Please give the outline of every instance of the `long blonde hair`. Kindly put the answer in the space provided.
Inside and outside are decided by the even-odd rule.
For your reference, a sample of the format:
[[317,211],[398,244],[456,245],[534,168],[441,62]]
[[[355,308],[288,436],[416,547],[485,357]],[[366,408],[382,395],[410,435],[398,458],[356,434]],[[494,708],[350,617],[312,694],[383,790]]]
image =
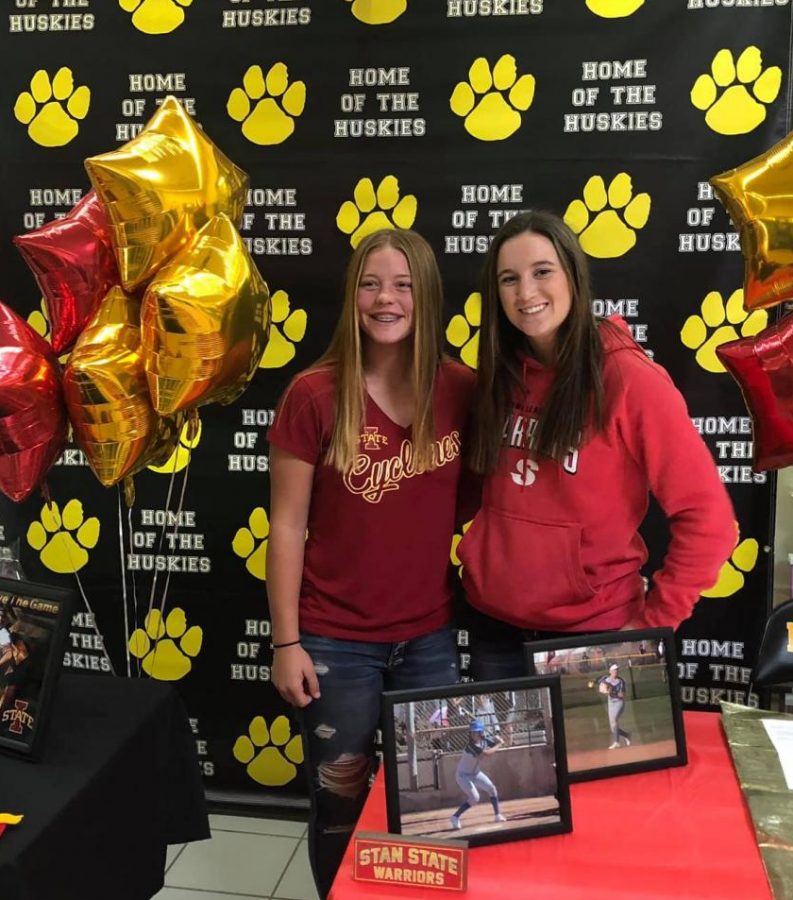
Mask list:
[[343,306],[334,334],[327,350],[312,368],[334,368],[336,375],[336,410],[334,427],[325,462],[343,473],[351,465],[357,452],[365,409],[366,393],[357,302],[357,294],[366,259],[371,252],[390,246],[403,253],[410,267],[414,313],[412,379],[416,402],[416,412],[412,430],[412,438],[417,468],[421,471],[434,468],[433,453],[435,434],[433,407],[434,379],[442,357],[442,289],[441,278],[434,252],[425,239],[412,230],[384,229],[368,235],[356,247],[347,266]]

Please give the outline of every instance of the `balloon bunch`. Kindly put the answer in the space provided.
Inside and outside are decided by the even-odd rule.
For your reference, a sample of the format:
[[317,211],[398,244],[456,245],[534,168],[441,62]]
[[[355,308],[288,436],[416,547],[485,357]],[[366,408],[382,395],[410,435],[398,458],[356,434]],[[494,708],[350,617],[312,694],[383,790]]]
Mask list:
[[[0,303],[0,491],[18,501],[39,486],[65,445],[68,414],[75,440],[101,484],[110,487],[149,465],[161,465],[173,451],[190,409],[213,402],[231,403],[245,390],[256,370],[266,344],[270,321],[270,294],[236,229],[242,217],[249,180],[210,140],[173,97],[168,97],[136,138],[116,150],[87,159],[85,165],[93,188],[65,217],[14,239],[44,295],[51,328],[52,348],[12,311]],[[61,381],[56,356],[71,350]]]
[[[768,151],[738,167],[713,177],[711,183],[739,232],[744,260],[744,305],[747,312],[793,300],[793,137],[793,132]],[[719,358],[738,383],[753,421],[754,441],[753,468],[758,470],[782,468],[793,463],[793,314],[789,314],[758,334],[722,344],[716,351]]]

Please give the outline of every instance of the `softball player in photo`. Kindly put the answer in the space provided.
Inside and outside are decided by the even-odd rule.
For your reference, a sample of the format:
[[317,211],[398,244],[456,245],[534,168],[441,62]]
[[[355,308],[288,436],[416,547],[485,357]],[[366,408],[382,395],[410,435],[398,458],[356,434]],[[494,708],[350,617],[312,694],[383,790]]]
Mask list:
[[500,812],[497,788],[492,781],[480,768],[483,756],[494,754],[503,743],[501,736],[486,736],[484,724],[479,719],[473,719],[469,727],[469,739],[458,763],[455,775],[456,780],[467,799],[450,818],[453,829],[458,830],[462,827],[460,819],[463,813],[480,801],[480,790],[488,794],[494,810],[494,819],[497,823],[506,821],[506,817]]

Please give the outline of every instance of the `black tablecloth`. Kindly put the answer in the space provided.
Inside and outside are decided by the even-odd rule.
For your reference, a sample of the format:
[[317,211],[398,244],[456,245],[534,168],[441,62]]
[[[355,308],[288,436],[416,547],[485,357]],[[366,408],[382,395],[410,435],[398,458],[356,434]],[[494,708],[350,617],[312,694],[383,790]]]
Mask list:
[[0,841],[0,900],[147,900],[162,887],[166,845],[209,838],[208,820],[194,742],[183,706],[173,687],[156,681],[64,674],[59,682],[41,760],[35,762],[0,754],[0,811],[24,814],[24,822],[6,830]]

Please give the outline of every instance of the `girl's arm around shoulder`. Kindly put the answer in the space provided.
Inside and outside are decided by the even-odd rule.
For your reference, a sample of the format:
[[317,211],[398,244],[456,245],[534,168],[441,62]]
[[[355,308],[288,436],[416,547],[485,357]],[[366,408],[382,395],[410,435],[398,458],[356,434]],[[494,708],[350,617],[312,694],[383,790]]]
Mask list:
[[624,446],[646,477],[649,487],[667,517],[671,538],[662,568],[653,575],[653,586],[647,597],[643,622],[630,624],[676,627],[690,615],[701,593],[715,583],[721,566],[736,546],[737,530],[733,507],[710,450],[694,428],[683,397],[664,369],[637,353],[621,352],[613,355],[618,394],[613,409]]

